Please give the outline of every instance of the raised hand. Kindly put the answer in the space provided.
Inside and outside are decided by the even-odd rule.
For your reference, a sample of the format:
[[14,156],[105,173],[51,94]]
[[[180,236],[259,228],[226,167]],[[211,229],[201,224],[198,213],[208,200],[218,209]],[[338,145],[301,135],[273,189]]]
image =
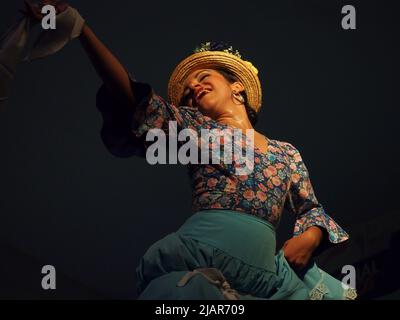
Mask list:
[[25,10],[21,10],[22,13],[31,17],[33,21],[37,22],[41,21],[44,15],[41,12],[42,8],[46,5],[51,5],[55,7],[57,15],[58,14],[63,12],[68,8],[68,4],[64,1],[56,0],[43,0],[39,2],[35,3],[32,2],[27,0],[24,0],[25,6]]

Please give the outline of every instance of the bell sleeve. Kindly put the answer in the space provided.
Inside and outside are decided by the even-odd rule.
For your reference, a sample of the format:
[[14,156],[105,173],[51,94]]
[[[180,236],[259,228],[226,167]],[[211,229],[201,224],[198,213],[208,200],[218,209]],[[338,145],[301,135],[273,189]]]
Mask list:
[[323,207],[318,201],[315,194],[310,180],[309,173],[303,161],[299,151],[292,145],[288,143],[285,143],[285,147],[290,160],[291,176],[291,181],[284,207],[295,214],[296,218],[294,229],[294,236],[298,236],[312,226],[316,226],[322,228],[326,235],[325,239],[330,241],[323,246],[328,246],[346,241],[350,237],[325,211]]
[[177,107],[167,102],[161,97],[154,93],[153,89],[149,84],[137,81],[130,75],[131,86],[135,100],[135,104],[121,103],[107,88],[103,83],[97,94],[96,103],[97,108],[102,115],[103,123],[101,130],[101,137],[104,144],[110,153],[117,157],[127,158],[133,156],[145,157],[148,144],[146,141],[146,134],[151,129],[159,129],[164,131],[167,136],[169,133],[169,121],[176,121],[178,129],[182,128],[197,127],[199,117],[193,108],[187,107]]

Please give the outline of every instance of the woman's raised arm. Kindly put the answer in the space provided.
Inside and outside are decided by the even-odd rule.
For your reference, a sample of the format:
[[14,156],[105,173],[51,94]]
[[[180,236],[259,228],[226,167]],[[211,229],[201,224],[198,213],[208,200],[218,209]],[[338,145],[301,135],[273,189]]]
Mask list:
[[[82,45],[87,53],[98,74],[102,79],[104,83],[114,96],[124,103],[135,103],[135,101],[128,73],[119,61],[97,37],[91,29],[84,23],[79,37]],[[40,9],[45,5],[52,5],[56,8],[57,14],[61,13],[68,9],[68,5],[64,2],[60,2],[56,0],[44,0],[39,4],[33,4],[26,0],[25,1],[27,12],[33,19],[37,23],[39,23],[43,17]]]
[[85,24],[82,31],[80,38],[81,43],[100,77],[101,77],[104,83],[107,87],[115,96],[121,100],[121,102],[135,103],[135,99],[133,95],[133,91],[131,87],[131,82],[128,73],[119,61],[97,37],[91,29]]

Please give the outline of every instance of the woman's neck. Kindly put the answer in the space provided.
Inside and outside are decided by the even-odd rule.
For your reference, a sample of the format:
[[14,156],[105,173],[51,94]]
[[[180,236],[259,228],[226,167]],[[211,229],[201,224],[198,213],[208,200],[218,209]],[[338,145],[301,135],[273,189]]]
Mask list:
[[229,108],[225,108],[226,111],[222,113],[217,115],[214,119],[216,122],[228,125],[232,127],[233,127],[244,130],[244,131],[248,129],[254,129],[251,123],[248,118],[247,112],[244,105],[234,105]]
[[227,117],[222,117],[216,120],[219,123],[225,124],[230,126],[236,128],[244,130],[250,129],[254,129],[250,122],[249,123],[248,119],[238,119]]

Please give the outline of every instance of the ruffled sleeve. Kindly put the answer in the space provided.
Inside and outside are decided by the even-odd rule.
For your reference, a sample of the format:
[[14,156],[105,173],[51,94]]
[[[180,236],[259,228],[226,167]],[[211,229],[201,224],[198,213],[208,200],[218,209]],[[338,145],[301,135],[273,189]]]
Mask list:
[[164,131],[167,136],[169,133],[169,121],[175,121],[178,130],[184,128],[199,129],[205,119],[197,109],[185,106],[177,107],[169,103],[155,93],[149,84],[137,81],[130,77],[132,90],[136,102],[134,105],[130,104],[124,104],[117,100],[107,88],[104,84],[98,91],[96,104],[103,117],[103,125],[101,131],[101,138],[108,151],[115,156],[124,158],[134,156],[145,157],[148,144],[146,141],[146,134],[151,129],[159,129]]
[[324,245],[341,243],[347,240],[349,236],[325,211],[323,207],[318,201],[315,194],[310,180],[309,173],[303,161],[299,151],[292,145],[288,143],[283,143],[290,160],[291,176],[291,185],[285,203],[285,207],[296,215],[296,220],[294,228],[294,236],[297,236],[304,232],[311,226],[318,226],[327,232],[329,243]]

